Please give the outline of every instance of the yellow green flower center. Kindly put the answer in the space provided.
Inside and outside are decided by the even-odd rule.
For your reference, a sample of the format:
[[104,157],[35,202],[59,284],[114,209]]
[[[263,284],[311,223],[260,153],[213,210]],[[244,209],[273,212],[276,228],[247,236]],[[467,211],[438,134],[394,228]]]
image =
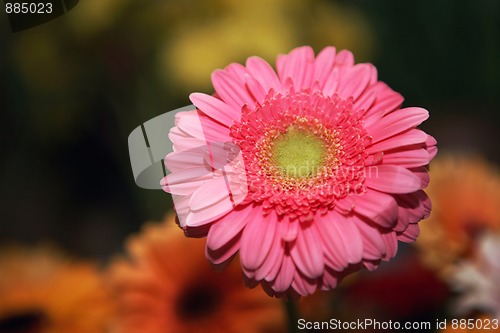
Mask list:
[[272,160],[274,165],[282,174],[292,178],[308,178],[317,174],[320,168],[324,165],[325,157],[325,148],[323,140],[313,133],[306,130],[297,128],[292,125],[274,141],[272,152]]

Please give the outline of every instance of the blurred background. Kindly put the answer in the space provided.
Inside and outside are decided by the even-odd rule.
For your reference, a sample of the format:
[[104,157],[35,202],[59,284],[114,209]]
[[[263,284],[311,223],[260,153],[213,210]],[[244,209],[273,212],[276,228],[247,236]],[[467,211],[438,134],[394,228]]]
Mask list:
[[[143,122],[163,113],[189,104],[188,94],[195,91],[211,93],[210,72],[233,62],[243,62],[248,56],[259,55],[273,64],[277,54],[287,52],[296,46],[311,45],[317,53],[326,45],[352,50],[358,62],[371,62],[377,67],[380,79],[405,96],[405,106],[421,106],[429,110],[431,115],[422,128],[437,138],[440,153],[458,152],[481,156],[492,164],[500,164],[500,83],[500,0],[463,1],[449,0],[432,1],[314,0],[235,1],[227,0],[176,1],[170,0],[80,0],[79,4],[66,14],[45,24],[16,33],[11,32],[6,14],[0,14],[0,157],[0,245],[15,242],[27,243],[50,242],[78,257],[105,260],[122,249],[123,240],[131,233],[136,233],[145,220],[160,220],[171,207],[171,198],[161,191],[145,190],[135,185],[130,165],[127,143],[128,134]],[[376,282],[397,266],[400,274],[423,277],[413,282],[415,286],[428,280],[434,294],[445,298],[448,291],[436,277],[417,264],[410,267],[417,272],[402,269],[404,263],[414,257],[411,251],[403,251],[400,261],[383,266],[366,288],[377,291]],[[435,312],[423,307],[416,310],[419,316],[434,316]],[[365,292],[347,291],[350,301]],[[400,309],[398,301],[394,300],[393,309]],[[400,316],[416,316],[410,312]]]

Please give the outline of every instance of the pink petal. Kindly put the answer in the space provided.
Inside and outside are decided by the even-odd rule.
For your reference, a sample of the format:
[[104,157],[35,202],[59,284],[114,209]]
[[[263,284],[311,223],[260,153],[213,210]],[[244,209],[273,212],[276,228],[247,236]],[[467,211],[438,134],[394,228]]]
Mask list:
[[385,256],[387,251],[385,242],[382,238],[380,230],[375,227],[370,225],[366,222],[360,219],[356,218],[354,220],[357,227],[359,231],[362,236],[363,244],[363,259],[374,260],[380,259]]
[[255,102],[246,90],[245,86],[241,83],[232,75],[222,70],[215,70],[212,74],[212,82],[216,92],[219,97],[233,108],[239,113],[236,119],[239,119],[241,115],[241,107],[246,104],[250,107],[254,106]]
[[273,281],[273,285],[272,287],[274,291],[278,292],[284,292],[288,290],[292,283],[294,277],[295,271],[295,266],[290,256],[285,255],[282,262],[280,270],[276,277],[277,278]]
[[238,82],[242,84],[244,82],[243,78],[250,73],[248,71],[242,64],[238,63],[231,63],[223,70],[234,77]]
[[338,93],[341,98],[346,99],[352,96],[355,101],[369,85],[373,69],[373,65],[365,64],[359,64],[354,66],[347,70],[342,78],[338,89]]
[[334,211],[332,211],[327,213],[324,217],[315,221],[320,235],[323,242],[324,250],[327,251],[330,256],[336,257],[346,263],[358,263],[362,257],[363,247],[361,237],[359,231],[350,219]]
[[388,193],[409,193],[417,191],[421,188],[421,182],[420,178],[406,168],[394,165],[379,165],[371,168],[376,168],[376,172],[369,174],[365,181],[366,186],[375,190]]
[[366,152],[370,154],[390,150],[396,148],[407,146],[411,145],[424,143],[427,139],[428,135],[424,132],[418,129],[410,129],[408,131],[370,145],[366,148]]
[[398,218],[398,206],[394,197],[388,194],[371,190],[358,196],[353,196],[355,206],[354,210],[355,212],[364,216],[384,228],[390,228],[394,226]]
[[300,228],[299,221],[296,219],[283,219],[280,223],[280,233],[283,240],[283,241],[288,242],[294,241],[296,238]]
[[417,149],[405,150],[404,148],[395,150],[385,152],[383,158],[383,164],[394,164],[408,168],[423,166],[429,164],[430,160],[428,151],[424,149]]
[[378,142],[412,128],[420,124],[429,117],[428,111],[422,108],[415,107],[411,107],[392,112],[370,126],[366,126],[367,131],[373,137],[372,143]]
[[281,84],[275,72],[271,66],[265,61],[261,58],[254,56],[247,59],[246,64],[247,69],[251,72],[252,76],[260,83],[267,95],[272,88],[276,91],[281,91]]
[[338,66],[352,67],[354,64],[354,58],[353,53],[347,50],[341,50],[340,53],[339,51],[335,60],[335,65]]
[[284,251],[284,245],[280,238],[279,233],[276,233],[275,238],[272,243],[271,248],[268,255],[263,263],[255,272],[255,279],[260,280],[264,280],[271,281],[275,279],[279,271],[280,266],[283,261]]
[[274,239],[278,224],[276,214],[269,214],[266,219],[262,214],[262,210],[254,207],[248,221],[247,225],[243,231],[241,242],[240,256],[242,265],[246,267],[249,270],[255,270],[263,263],[271,248]]
[[327,76],[323,89],[322,93],[326,96],[333,96],[336,92],[339,85],[340,79],[340,73],[338,69],[333,69],[331,73]]
[[363,265],[367,270],[372,271],[376,269],[377,269],[380,264],[380,260],[368,261],[364,260],[366,261],[363,261]]
[[420,233],[420,229],[417,223],[413,224],[409,224],[406,230],[397,236],[398,240],[403,242],[410,243],[415,241],[416,240]]
[[317,287],[317,283],[315,279],[313,280],[308,278],[301,275],[299,271],[296,271],[295,274],[292,284],[292,288],[296,291],[302,296],[307,296],[312,294],[316,291]]
[[313,81],[318,81],[321,88],[323,88],[327,78],[333,69],[334,63],[335,63],[336,51],[335,47],[326,47],[320,52],[316,58],[315,66],[314,70]]
[[421,166],[423,167],[410,168],[408,169],[412,172],[421,179],[421,189],[426,188],[429,183],[430,179],[430,176],[428,170],[426,166]]
[[398,247],[397,237],[395,233],[395,232],[390,231],[392,232],[382,234],[381,236],[385,244],[385,247],[387,251],[384,260],[388,260],[394,258],[396,255]]
[[353,106],[354,111],[361,110],[367,110],[372,106],[375,101],[377,96],[376,91],[369,86],[366,90],[363,91],[363,92],[358,99],[354,101]]
[[252,213],[252,207],[248,205],[244,207],[238,207],[212,225],[209,232],[207,240],[207,246],[212,250],[217,250],[219,249],[229,242],[240,233],[247,224]]
[[258,103],[259,103],[264,100],[267,94],[267,92],[257,80],[252,76],[247,74],[245,77],[245,84],[249,92],[254,100]]
[[324,274],[322,283],[326,288],[323,290],[328,290],[332,289],[336,287],[339,281],[339,279],[337,276],[338,273],[335,271],[330,269],[326,269]]
[[438,151],[438,149],[436,146],[437,142],[435,138],[429,135],[425,143],[427,148],[427,150],[429,153],[430,160],[432,160],[434,158]]
[[306,276],[310,278],[317,278],[323,273],[324,269],[323,253],[321,244],[317,241],[320,237],[314,223],[309,226],[301,226],[295,242],[290,249],[290,254],[298,269],[301,272]]
[[230,106],[219,99],[205,94],[199,93],[192,93],[189,97],[192,103],[201,111],[213,119],[217,121],[227,127],[231,126],[235,120],[239,120],[241,115],[241,110]]
[[384,115],[388,114],[393,111],[400,108],[404,100],[404,99],[400,94],[395,92],[384,83],[382,82],[378,82],[370,87],[368,91],[375,91],[377,95],[375,102],[367,111],[364,122],[367,128],[371,126],[375,123],[379,121]]
[[236,254],[240,247],[240,238],[234,237],[232,241],[228,243],[223,247],[215,251],[205,246],[205,254],[207,258],[212,264],[217,265],[224,265],[233,258]]
[[311,47],[307,46],[300,47],[293,50],[286,56],[278,58],[277,63],[278,75],[283,85],[288,78],[292,79],[295,87],[301,89],[310,86],[314,71],[314,52]]

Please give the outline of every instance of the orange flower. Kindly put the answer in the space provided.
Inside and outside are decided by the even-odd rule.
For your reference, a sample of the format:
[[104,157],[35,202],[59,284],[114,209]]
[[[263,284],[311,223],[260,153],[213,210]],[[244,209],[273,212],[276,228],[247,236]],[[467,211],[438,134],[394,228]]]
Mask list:
[[106,322],[112,310],[111,301],[104,287],[104,282],[93,264],[74,262],[54,251],[46,248],[16,248],[0,249],[0,332],[72,333],[93,333],[106,332]]
[[421,235],[415,244],[420,248],[424,262],[446,276],[452,264],[457,259],[469,255],[473,242],[478,234],[483,230],[498,230],[500,225],[500,175],[497,170],[479,158],[468,158],[449,155],[437,159],[431,163],[430,170],[431,181],[427,192],[433,204],[432,212],[429,218],[421,224]]
[[163,224],[148,224],[140,235],[132,238],[126,245],[130,259],[118,258],[110,267],[110,284],[118,303],[118,314],[114,321],[114,332],[125,333],[146,332],[150,333],[215,332],[271,332],[279,330],[284,326],[284,319],[280,302],[269,297],[260,290],[245,288],[238,263],[233,263],[222,273],[214,272],[203,255],[204,240],[188,239],[178,230],[171,215]]

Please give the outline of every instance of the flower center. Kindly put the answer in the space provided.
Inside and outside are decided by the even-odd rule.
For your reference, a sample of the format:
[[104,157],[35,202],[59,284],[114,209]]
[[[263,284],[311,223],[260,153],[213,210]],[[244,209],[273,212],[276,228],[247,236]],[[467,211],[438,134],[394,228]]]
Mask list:
[[277,169],[284,175],[294,178],[298,177],[301,178],[314,176],[318,171],[320,167],[324,164],[325,156],[325,149],[323,141],[311,132],[297,128],[293,125],[288,128],[286,132],[280,135],[274,142],[272,150],[272,161]]
[[16,313],[11,315],[0,319],[0,332],[5,333],[36,333],[44,331],[48,320],[47,316],[41,311],[37,310],[31,310],[26,312]]
[[218,293],[216,289],[208,287],[204,285],[195,285],[188,288],[183,292],[179,296],[176,303],[176,309],[178,314],[182,319],[191,320],[209,316],[215,312],[220,304],[221,298],[220,293]]
[[363,112],[353,110],[352,99],[344,100],[337,96],[324,96],[318,91],[304,90],[297,92],[292,89],[282,93],[270,92],[263,101],[253,107],[243,106],[241,119],[230,127],[230,131],[233,141],[241,150],[244,161],[246,183],[250,199],[263,205],[265,215],[274,210],[278,215],[302,221],[309,221],[318,211],[322,214],[335,207],[337,199],[342,198],[352,193],[362,193],[365,189],[365,162],[367,155],[365,144],[370,140],[363,126]]

